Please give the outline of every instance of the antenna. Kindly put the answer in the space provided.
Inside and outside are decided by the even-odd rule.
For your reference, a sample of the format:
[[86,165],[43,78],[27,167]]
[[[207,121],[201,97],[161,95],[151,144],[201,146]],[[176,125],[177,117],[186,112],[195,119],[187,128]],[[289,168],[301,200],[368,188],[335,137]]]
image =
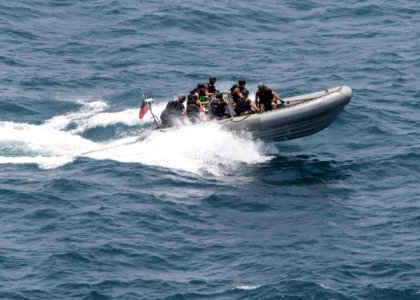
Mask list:
[[148,91],[149,92],[143,93],[143,98],[144,100],[147,104],[155,102],[154,101],[152,92]]
[[153,113],[152,109],[152,105],[154,102],[154,100],[153,95],[151,91],[146,91],[148,92],[143,93],[143,97],[144,101],[148,107],[153,119],[153,127],[156,128],[160,127],[161,125],[158,117]]

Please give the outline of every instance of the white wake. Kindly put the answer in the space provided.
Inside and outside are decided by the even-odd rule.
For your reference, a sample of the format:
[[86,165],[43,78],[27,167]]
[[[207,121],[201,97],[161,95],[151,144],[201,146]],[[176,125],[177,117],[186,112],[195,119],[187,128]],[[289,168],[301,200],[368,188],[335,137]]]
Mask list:
[[[10,122],[0,122],[0,164],[24,164],[33,163],[44,169],[55,168],[71,162],[78,157],[87,157],[97,160],[107,159],[127,163],[135,163],[158,166],[195,173],[220,175],[232,172],[241,164],[255,164],[269,160],[273,149],[267,151],[267,147],[264,143],[251,140],[246,134],[239,136],[224,130],[217,123],[208,123],[196,125],[186,125],[176,130],[169,130],[165,132],[157,131],[141,142],[136,142],[140,130],[137,108],[128,109],[118,112],[106,112],[107,104],[103,101],[82,101],[82,108],[78,111],[54,117],[40,125]],[[116,124],[122,124],[135,128],[134,132],[127,136],[100,142],[94,142],[80,135],[88,129],[108,126]],[[155,114],[159,115],[165,104],[161,103],[153,107]],[[151,119],[150,111],[144,118],[146,123]]]

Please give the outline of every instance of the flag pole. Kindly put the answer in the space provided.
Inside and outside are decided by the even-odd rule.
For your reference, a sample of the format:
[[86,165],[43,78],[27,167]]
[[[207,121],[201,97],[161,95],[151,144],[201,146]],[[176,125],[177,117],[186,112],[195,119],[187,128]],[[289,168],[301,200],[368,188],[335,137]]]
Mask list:
[[160,125],[159,118],[154,114],[152,109],[152,105],[154,101],[154,100],[153,96],[151,92],[150,92],[145,95],[143,95],[144,101],[146,104],[152,115],[153,121],[153,127],[156,128],[160,127]]

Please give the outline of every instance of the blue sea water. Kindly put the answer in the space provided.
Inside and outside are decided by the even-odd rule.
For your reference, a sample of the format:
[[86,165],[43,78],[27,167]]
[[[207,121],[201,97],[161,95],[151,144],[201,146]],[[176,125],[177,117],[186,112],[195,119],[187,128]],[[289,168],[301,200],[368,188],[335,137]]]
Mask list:
[[[420,299],[420,115],[420,2],[415,0],[303,1],[187,1],[98,0],[84,1],[57,0],[1,1],[0,17],[0,299]],[[268,143],[229,133],[213,124],[187,126],[170,133],[154,135],[140,143],[132,143],[147,123],[138,121],[139,96],[145,91],[153,91],[157,113],[180,92],[187,93],[197,83],[206,81],[210,75],[218,76],[217,86],[224,90],[243,77],[252,93],[260,80],[270,85],[284,98],[346,84],[354,91],[353,100],[330,127],[310,137],[279,143]]]

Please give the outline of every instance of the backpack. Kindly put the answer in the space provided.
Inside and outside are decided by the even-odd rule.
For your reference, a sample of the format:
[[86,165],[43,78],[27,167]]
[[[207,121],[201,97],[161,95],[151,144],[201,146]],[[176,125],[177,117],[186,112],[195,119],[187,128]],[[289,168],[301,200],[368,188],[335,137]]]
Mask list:
[[194,123],[199,120],[199,116],[200,112],[199,111],[199,107],[198,105],[194,103],[191,103],[187,105],[187,110],[186,112],[189,119]]
[[181,104],[177,101],[169,101],[166,107],[162,112],[160,117],[162,122],[162,126],[165,127],[170,127],[174,126],[174,119],[178,118],[179,117],[181,113],[180,109],[179,109]]
[[194,114],[199,114],[199,107],[198,105],[194,103],[191,103],[187,105],[187,115]]
[[166,107],[166,109],[172,109],[176,108],[177,105],[176,105],[175,101],[169,101]]
[[219,107],[218,101],[217,99],[213,99],[210,103],[210,111],[213,116],[216,116],[218,111],[218,105]]

